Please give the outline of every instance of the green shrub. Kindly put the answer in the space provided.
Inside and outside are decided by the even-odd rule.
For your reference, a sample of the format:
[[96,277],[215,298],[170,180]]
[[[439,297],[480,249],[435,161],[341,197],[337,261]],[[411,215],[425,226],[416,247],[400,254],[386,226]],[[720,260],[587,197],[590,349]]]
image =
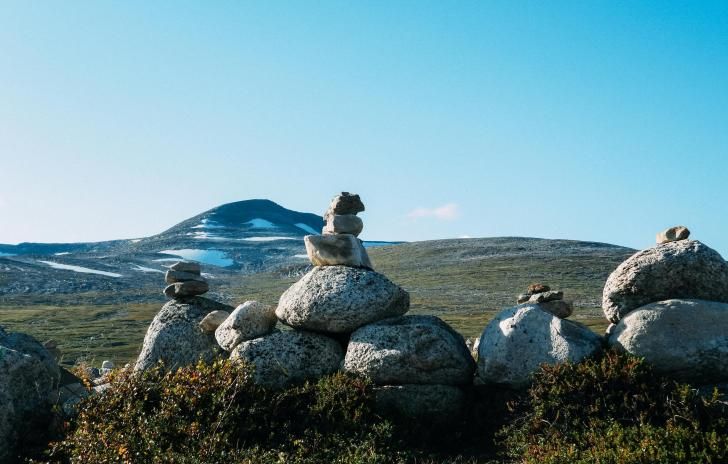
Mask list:
[[725,404],[719,401],[717,392],[705,399],[688,385],[677,383],[656,375],[645,362],[628,355],[609,351],[601,356],[581,363],[544,366],[535,376],[527,397],[516,408],[514,419],[500,434],[508,455],[525,463],[709,463],[728,462],[728,418]]
[[371,384],[361,379],[337,374],[318,381],[276,392],[253,385],[250,367],[226,361],[220,361],[210,365],[201,364],[166,374],[160,367],[139,375],[117,374],[110,389],[85,401],[69,435],[52,449],[50,456],[55,462],[131,462],[188,463],[207,462],[304,463],[332,462],[342,463],[397,462],[405,458],[393,448],[391,425],[373,412]]

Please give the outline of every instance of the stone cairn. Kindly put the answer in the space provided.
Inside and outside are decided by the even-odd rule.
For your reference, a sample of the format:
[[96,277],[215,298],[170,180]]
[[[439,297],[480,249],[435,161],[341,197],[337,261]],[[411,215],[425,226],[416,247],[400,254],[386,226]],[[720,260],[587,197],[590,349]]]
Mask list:
[[358,195],[347,192],[343,192],[333,199],[329,207],[324,214],[326,224],[322,230],[322,235],[309,235],[304,238],[307,254],[313,266],[321,266],[340,265],[373,269],[370,259],[361,241],[357,238],[363,229],[363,221],[356,214],[364,211],[365,207]]
[[175,299],[182,299],[201,295],[205,293],[210,289],[208,283],[201,275],[201,268],[198,262],[183,262],[174,263],[165,274],[165,280],[168,285],[164,290],[164,293],[167,297]]
[[563,291],[554,291],[547,285],[539,283],[535,283],[528,286],[526,293],[518,295],[517,300],[517,304],[540,304],[542,308],[560,318],[568,318],[573,312],[573,305],[569,302],[563,300]]
[[608,345],[643,358],[660,373],[699,385],[728,385],[728,264],[719,253],[698,241],[689,239],[690,232],[685,226],[674,226],[656,235],[656,246],[636,253],[621,264],[608,278],[604,288],[602,306],[605,316],[612,323],[607,330]]
[[573,313],[573,305],[563,299],[563,291],[553,291],[548,285],[540,283],[530,284],[525,293],[517,295],[517,306],[503,310],[487,325],[479,339],[475,340],[472,349],[478,363],[475,384],[493,384],[514,388],[523,388],[527,386],[533,373],[543,364],[556,364],[564,362],[577,362],[601,349],[602,342],[600,337],[595,334],[586,326],[567,319]]
[[[170,301],[151,323],[136,369],[147,369],[161,359],[170,367],[193,363],[213,352],[227,353],[230,359],[243,360],[253,365],[255,382],[270,388],[280,388],[303,381],[316,379],[341,369],[369,376],[377,386],[377,400],[382,408],[400,413],[439,420],[456,417],[462,406],[464,395],[460,387],[471,383],[475,365],[462,337],[445,323],[434,316],[405,316],[410,304],[409,294],[380,273],[375,272],[366,251],[358,237],[364,224],[356,214],[365,210],[359,195],[344,192],[335,196],[325,214],[326,223],[321,235],[309,235],[304,238],[308,255],[314,268],[283,293],[276,308],[250,300],[234,309],[199,297]],[[282,330],[275,329],[278,320],[289,328]],[[171,271],[189,272],[188,268],[173,267]],[[187,289],[175,289],[169,292],[189,294]]]

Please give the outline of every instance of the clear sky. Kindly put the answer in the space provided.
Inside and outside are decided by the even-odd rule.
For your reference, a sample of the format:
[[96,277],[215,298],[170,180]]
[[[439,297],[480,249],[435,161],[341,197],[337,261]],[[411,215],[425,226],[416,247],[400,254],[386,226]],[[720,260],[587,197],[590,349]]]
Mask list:
[[120,1],[33,2],[0,0],[0,243],[83,241],[139,237],[157,233],[188,217],[228,201],[267,197],[290,209],[323,213],[332,194],[344,190],[360,193],[366,204],[364,240],[414,240],[467,236],[523,236],[601,241],[641,248],[652,245],[655,233],[671,225],[686,224],[700,240],[728,255],[728,2],[516,1],[429,1],[248,2]]

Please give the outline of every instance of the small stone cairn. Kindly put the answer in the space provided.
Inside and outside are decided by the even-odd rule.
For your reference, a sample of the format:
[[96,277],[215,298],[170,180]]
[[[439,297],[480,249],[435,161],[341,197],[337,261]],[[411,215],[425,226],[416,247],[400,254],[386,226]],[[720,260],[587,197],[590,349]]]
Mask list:
[[164,294],[168,297],[174,299],[182,299],[201,295],[205,293],[209,290],[208,282],[201,275],[201,268],[198,262],[183,262],[174,263],[165,274],[165,280],[168,285],[164,290]]
[[621,264],[608,278],[604,288],[602,306],[605,316],[612,323],[607,330],[608,345],[643,358],[659,373],[698,385],[728,385],[728,264],[719,253],[698,241],[689,239],[690,232],[685,226],[675,226],[656,234],[656,246],[637,252]]
[[573,305],[569,302],[563,300],[563,291],[554,291],[547,285],[539,283],[535,283],[528,286],[526,293],[518,295],[517,300],[517,304],[540,304],[542,308],[560,318],[568,318],[573,312]]
[[475,384],[499,385],[517,389],[524,388],[529,384],[531,376],[542,364],[556,364],[566,362],[577,362],[601,349],[602,339],[585,326],[567,319],[573,312],[573,305],[563,299],[563,291],[553,291],[548,285],[540,283],[530,284],[526,292],[517,296],[517,306],[505,309],[487,324],[480,338],[473,343],[473,355],[477,360],[478,365]]
[[357,238],[363,229],[363,221],[356,214],[365,210],[364,205],[358,195],[347,192],[343,192],[334,198],[324,215],[326,224],[322,230],[322,235],[309,235],[304,238],[307,254],[311,262],[315,266],[340,265],[373,269],[370,259],[361,241]]

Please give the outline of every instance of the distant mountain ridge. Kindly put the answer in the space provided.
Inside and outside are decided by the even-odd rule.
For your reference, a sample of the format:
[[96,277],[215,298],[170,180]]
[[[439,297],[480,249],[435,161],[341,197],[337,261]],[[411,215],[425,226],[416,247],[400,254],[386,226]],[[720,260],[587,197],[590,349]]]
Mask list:
[[164,273],[169,262],[184,259],[199,261],[207,268],[210,274],[223,278],[232,274],[259,272],[287,266],[308,266],[303,241],[304,235],[319,233],[324,224],[323,218],[315,214],[289,210],[269,200],[254,199],[225,204],[187,219],[158,234],[145,238],[84,243],[23,243],[16,245],[0,245],[0,298],[7,295],[68,294],[79,292],[140,289],[152,281],[160,287],[160,274]]

